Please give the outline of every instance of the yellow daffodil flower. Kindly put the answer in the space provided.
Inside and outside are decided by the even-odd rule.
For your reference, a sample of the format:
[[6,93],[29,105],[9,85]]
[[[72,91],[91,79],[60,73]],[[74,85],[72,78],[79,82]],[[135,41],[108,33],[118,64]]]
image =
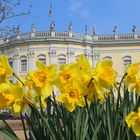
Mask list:
[[67,90],[61,92],[63,93],[59,95],[57,99],[57,101],[58,101],[65,104],[66,107],[71,113],[74,109],[75,111],[76,106],[84,107],[83,106],[85,105],[85,101],[83,96],[82,95],[82,91],[79,86],[77,82],[74,82],[70,84],[67,88]]
[[63,84],[70,82],[72,80],[77,77],[77,68],[75,64],[76,63],[69,63],[71,64],[66,64],[61,66],[59,73],[60,82]]
[[88,60],[84,54],[82,55],[81,55],[78,57],[77,64],[80,70],[81,71],[85,72],[89,72],[91,70],[91,66]]
[[135,78],[140,76],[140,63],[136,63],[128,65],[127,69],[126,70],[127,76],[133,79],[134,78]]
[[0,93],[0,109],[5,109],[9,108],[14,101],[15,97],[14,99],[14,95],[10,94]]
[[83,78],[81,86],[81,88],[83,91],[84,97],[86,94],[87,98],[86,98],[89,105],[93,102],[96,102],[94,101],[99,100],[100,103],[103,103],[104,101],[104,92],[103,88],[99,85],[91,75],[84,75]]
[[125,120],[129,128],[132,128],[134,132],[136,135],[136,136],[140,136],[140,106],[138,109],[138,112],[133,112],[133,111],[130,113],[128,115]]
[[8,59],[9,58],[5,55],[0,55],[0,83],[5,82],[6,82],[7,79],[5,78],[8,76],[12,76],[13,75],[13,71],[9,64]]
[[37,93],[36,95],[35,90],[31,89],[27,86],[23,86],[23,97],[24,98],[16,99],[14,104],[13,105],[12,110],[13,114],[17,115],[17,116],[21,113],[25,113],[29,115],[30,115],[31,111],[30,106],[29,108],[29,104],[33,104],[36,105],[36,99]]
[[59,71],[56,79],[55,84],[59,89],[64,88],[65,88],[65,85],[70,83],[74,80],[77,80],[77,82],[80,77],[79,73],[78,72],[78,68],[76,64],[77,63],[69,63],[71,64],[66,64],[62,65]]
[[31,72],[27,75],[27,79],[32,83],[33,83],[34,86],[39,94],[39,96],[43,96],[42,95],[46,97],[47,97],[52,94],[52,85],[56,77],[56,66],[55,64],[48,67],[44,65],[41,61],[37,60],[39,61],[36,61],[36,63],[38,70]]
[[94,78],[99,84],[105,88],[110,89],[114,86],[115,80],[117,73],[113,70],[112,66],[113,64],[111,60],[102,60],[98,62],[97,65],[97,66],[95,70]]
[[128,91],[131,92],[134,90],[136,91],[136,93],[140,94],[140,63],[133,63],[135,64],[131,64],[127,67],[126,72],[127,75],[125,77],[125,83],[128,88]]
[[0,85],[0,109],[6,109],[12,106],[15,102],[15,101],[23,98],[23,93],[22,88],[16,85],[6,84],[8,83],[3,83],[1,84]]

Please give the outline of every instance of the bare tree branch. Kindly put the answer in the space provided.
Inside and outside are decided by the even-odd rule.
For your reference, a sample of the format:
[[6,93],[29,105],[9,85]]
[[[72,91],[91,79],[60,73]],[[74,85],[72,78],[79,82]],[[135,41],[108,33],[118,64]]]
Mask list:
[[25,16],[30,15],[31,7],[31,6],[30,4],[27,10],[28,11],[18,12],[18,9],[21,5],[21,0],[0,0],[0,37],[6,37],[11,34],[17,31],[17,27],[16,27],[13,25],[9,26],[11,25],[7,25],[6,21],[10,20],[14,18],[21,17]]

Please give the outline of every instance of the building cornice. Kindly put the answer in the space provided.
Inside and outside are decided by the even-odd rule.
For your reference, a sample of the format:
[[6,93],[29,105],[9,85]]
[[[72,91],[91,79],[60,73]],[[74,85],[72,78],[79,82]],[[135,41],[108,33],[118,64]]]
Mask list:
[[39,43],[47,43],[49,44],[54,43],[61,44],[65,43],[70,44],[80,44],[92,46],[121,46],[121,45],[125,46],[129,46],[136,45],[134,46],[140,45],[140,34],[134,34],[114,35],[89,35],[76,33],[68,32],[33,32],[29,33],[25,33],[12,36],[6,39],[0,46],[2,48],[20,45],[26,44]]

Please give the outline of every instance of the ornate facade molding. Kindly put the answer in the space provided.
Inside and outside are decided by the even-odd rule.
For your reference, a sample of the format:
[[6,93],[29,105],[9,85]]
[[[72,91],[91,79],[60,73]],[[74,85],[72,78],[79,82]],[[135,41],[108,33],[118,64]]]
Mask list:
[[74,57],[74,50],[70,49],[68,49],[67,52],[68,57]]
[[20,56],[19,57],[19,52],[15,52],[17,53],[14,53],[13,58],[13,60],[18,60]]
[[52,57],[56,57],[56,50],[50,50],[49,53],[50,56]]
[[29,51],[27,55],[29,58],[33,58],[35,54],[35,52],[33,51]]

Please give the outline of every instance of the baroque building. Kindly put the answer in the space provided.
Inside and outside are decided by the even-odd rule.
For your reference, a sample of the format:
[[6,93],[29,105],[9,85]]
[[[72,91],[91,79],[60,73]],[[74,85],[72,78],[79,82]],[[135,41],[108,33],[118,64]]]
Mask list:
[[44,64],[48,65],[52,64],[57,63],[59,68],[62,64],[76,61],[78,56],[84,53],[88,59],[91,65],[95,66],[98,60],[105,59],[110,59],[113,61],[113,65],[114,69],[118,72],[118,77],[122,76],[125,70],[126,66],[131,63],[138,62],[140,61],[140,34],[136,34],[136,28],[134,25],[132,29],[132,34],[117,34],[117,28],[118,27],[114,26],[113,33],[112,35],[97,35],[94,27],[93,30],[93,35],[87,35],[87,26],[85,26],[85,33],[83,34],[72,32],[72,27],[71,22],[67,32],[55,32],[55,25],[53,21],[50,27],[50,32],[37,32],[34,24],[32,24],[30,33],[20,33],[20,30],[18,30],[17,34],[8,38],[4,40],[1,40],[0,45],[0,54],[4,54],[8,55],[10,64],[14,70],[14,72],[22,76],[23,76],[29,71],[35,69],[35,62],[37,59],[41,60]]

